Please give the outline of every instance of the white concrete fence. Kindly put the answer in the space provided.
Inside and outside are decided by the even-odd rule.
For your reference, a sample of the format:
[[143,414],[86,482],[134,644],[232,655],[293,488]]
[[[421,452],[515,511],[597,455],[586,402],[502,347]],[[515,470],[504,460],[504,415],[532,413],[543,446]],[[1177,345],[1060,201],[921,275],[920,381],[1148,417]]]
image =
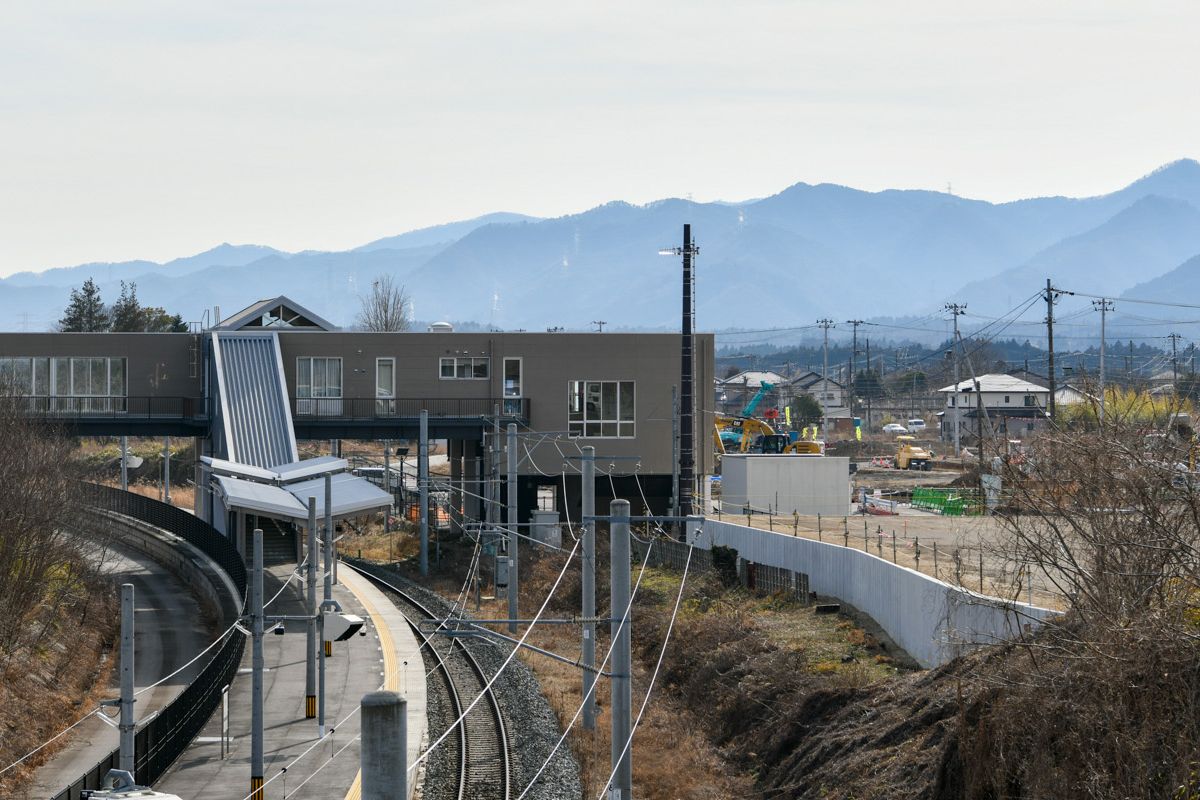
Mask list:
[[884,631],[920,665],[927,668],[944,664],[976,645],[992,643],[1015,636],[1022,628],[1056,612],[983,595],[944,582],[857,549],[760,530],[732,523],[706,519],[702,526],[692,526],[688,539],[699,548],[710,549],[715,545],[736,549],[740,558],[756,563],[785,568],[809,575],[809,590],[840,600],[874,619]]

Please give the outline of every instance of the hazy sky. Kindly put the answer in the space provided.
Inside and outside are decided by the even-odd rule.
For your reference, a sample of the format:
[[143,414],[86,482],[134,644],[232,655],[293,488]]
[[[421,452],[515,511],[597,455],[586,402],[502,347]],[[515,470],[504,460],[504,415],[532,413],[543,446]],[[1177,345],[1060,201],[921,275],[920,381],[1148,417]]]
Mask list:
[[0,274],[96,260],[169,259],[227,241],[299,249],[340,249],[410,229],[502,209],[555,217],[617,198],[636,202],[691,194],[696,200],[752,198],[798,182],[838,182],[862,188],[919,187],[996,200],[1043,194],[1089,195],[1110,191],[1171,160],[1199,155],[1200,3],[1090,0],[983,3],[878,0],[577,2],[228,2],[88,1],[7,3],[0,8]]

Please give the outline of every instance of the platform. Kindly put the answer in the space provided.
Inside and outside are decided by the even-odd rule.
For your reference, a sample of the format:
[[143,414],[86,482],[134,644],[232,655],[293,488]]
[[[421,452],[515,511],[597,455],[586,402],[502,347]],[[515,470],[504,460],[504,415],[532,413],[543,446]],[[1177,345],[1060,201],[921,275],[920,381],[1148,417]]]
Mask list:
[[[387,598],[365,580],[343,565],[339,570],[340,585],[334,586],[333,595],[347,613],[359,614],[368,620],[366,637],[358,636],[334,645],[334,656],[326,661],[327,709],[327,737],[318,743],[317,720],[304,718],[305,658],[305,624],[288,622],[284,636],[268,635],[264,641],[265,779],[264,797],[305,799],[356,798],[359,793],[359,702],[364,694],[384,687],[408,693],[410,759],[420,746],[426,720],[424,670],[416,638]],[[229,748],[222,758],[220,709],[212,716],[203,731],[154,788],[190,800],[215,797],[237,800],[250,794],[250,678],[251,648],[247,646],[240,671],[229,691]],[[303,614],[301,583],[295,580],[266,612],[270,614]],[[264,580],[264,597],[271,599],[293,569],[293,564],[273,567]]]

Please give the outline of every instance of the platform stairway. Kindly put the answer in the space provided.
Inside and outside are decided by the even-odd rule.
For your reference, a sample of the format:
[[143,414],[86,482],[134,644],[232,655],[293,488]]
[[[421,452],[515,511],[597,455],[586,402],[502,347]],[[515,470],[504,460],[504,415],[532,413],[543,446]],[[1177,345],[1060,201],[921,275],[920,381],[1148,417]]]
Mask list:
[[[265,517],[258,517],[247,520],[248,532],[256,526],[263,530],[263,544],[264,566],[268,567],[281,564],[296,563],[296,529],[289,524]],[[251,555],[247,553],[247,566],[253,566],[250,562]]]

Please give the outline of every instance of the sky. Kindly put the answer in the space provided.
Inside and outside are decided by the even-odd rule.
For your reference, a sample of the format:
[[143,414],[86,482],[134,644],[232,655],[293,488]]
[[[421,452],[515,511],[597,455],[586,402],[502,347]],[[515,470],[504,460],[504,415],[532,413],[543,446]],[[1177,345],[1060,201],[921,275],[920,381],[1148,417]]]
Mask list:
[[925,188],[996,201],[1052,194],[1087,196],[1115,190],[1168,161],[1200,155],[1200,104],[1196,103],[1200,2],[1084,0],[984,3],[918,0],[728,0],[441,2],[156,2],[47,2],[0,5],[0,275],[92,261],[169,260],[226,242],[264,244],[287,250],[340,250],[403,231],[502,210],[557,217],[613,200],[642,203],[669,196],[738,201],[772,194],[796,182],[833,182],[864,189]]

